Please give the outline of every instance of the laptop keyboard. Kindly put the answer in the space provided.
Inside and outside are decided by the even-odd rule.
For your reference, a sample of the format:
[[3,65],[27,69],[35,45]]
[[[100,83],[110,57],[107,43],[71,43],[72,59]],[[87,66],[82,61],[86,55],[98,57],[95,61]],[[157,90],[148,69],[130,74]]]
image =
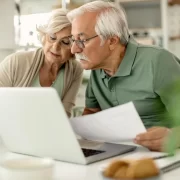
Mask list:
[[82,148],[83,154],[84,152],[85,157],[87,157],[99,154],[105,152],[105,151],[96,150],[90,149],[88,149]]

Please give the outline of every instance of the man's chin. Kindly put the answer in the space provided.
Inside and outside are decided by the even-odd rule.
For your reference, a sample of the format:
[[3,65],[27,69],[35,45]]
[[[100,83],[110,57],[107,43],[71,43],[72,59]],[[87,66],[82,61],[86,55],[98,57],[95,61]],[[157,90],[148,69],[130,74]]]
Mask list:
[[81,65],[84,70],[90,70],[91,68],[87,66],[83,65]]
[[85,60],[80,60],[80,63],[83,69],[87,69],[88,67],[89,66],[87,61]]
[[81,63],[81,67],[86,70],[90,70],[91,69],[89,65],[87,64],[85,64]]

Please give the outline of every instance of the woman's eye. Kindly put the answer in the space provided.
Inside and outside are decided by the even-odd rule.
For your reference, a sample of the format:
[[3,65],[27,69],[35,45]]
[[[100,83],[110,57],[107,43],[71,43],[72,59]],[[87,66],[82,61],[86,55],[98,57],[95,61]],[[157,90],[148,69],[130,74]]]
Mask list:
[[56,37],[54,37],[50,36],[50,39],[54,41],[56,40]]
[[70,43],[70,41],[68,40],[62,40],[62,43],[65,45],[69,45]]

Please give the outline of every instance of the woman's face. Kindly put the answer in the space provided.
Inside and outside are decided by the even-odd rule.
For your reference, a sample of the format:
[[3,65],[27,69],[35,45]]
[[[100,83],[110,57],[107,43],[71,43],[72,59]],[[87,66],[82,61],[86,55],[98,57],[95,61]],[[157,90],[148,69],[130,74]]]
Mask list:
[[71,51],[70,47],[71,49],[69,38],[71,35],[71,27],[67,27],[58,32],[54,34],[46,34],[45,38],[45,42],[43,46],[44,53],[45,55],[45,59],[50,62],[55,62],[62,64],[69,60],[72,56]]

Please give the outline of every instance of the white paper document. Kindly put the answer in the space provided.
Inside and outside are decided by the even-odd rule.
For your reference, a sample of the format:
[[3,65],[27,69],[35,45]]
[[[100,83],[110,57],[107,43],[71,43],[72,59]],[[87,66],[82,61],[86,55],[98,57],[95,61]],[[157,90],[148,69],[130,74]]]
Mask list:
[[86,139],[95,141],[112,142],[116,142],[120,143],[125,142],[132,142],[136,135],[140,133],[146,132],[146,130],[134,106],[132,102],[124,104],[93,114],[79,117],[71,118],[70,121],[73,128],[76,134]]

